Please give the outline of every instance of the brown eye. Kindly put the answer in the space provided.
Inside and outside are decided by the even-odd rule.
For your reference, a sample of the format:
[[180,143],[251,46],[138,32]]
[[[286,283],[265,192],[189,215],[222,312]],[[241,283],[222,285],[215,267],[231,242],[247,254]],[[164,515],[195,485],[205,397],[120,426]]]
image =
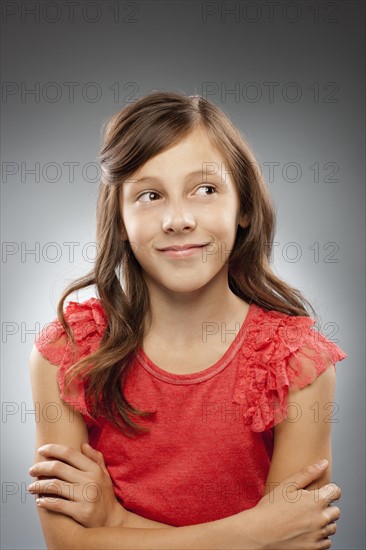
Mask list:
[[153,201],[147,200],[141,201],[140,200],[142,196],[147,195],[150,197],[152,195],[157,195],[157,193],[149,191],[144,193],[143,193],[139,196],[137,200],[138,200],[141,202],[155,202]]
[[[203,188],[208,189],[215,191],[216,191],[216,188],[214,186],[208,185],[202,185],[204,186],[200,186],[199,189]],[[208,193],[211,194],[213,193]]]

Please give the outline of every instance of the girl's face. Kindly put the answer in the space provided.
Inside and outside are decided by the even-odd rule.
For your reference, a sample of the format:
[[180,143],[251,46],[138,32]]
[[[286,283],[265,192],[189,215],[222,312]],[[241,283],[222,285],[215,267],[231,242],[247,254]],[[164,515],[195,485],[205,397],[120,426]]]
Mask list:
[[[123,183],[120,198],[120,209],[125,228],[122,228],[122,237],[129,240],[133,252],[142,269],[147,285],[155,285],[175,293],[189,293],[201,288],[219,275],[224,276],[227,285],[227,261],[235,240],[238,223],[244,227],[248,224],[245,217],[239,218],[239,196],[225,159],[218,150],[214,149],[204,130],[200,127],[191,132],[188,136],[149,160],[127,180]],[[173,255],[160,250],[166,247],[183,246],[188,244],[205,246],[193,249],[188,255]]]

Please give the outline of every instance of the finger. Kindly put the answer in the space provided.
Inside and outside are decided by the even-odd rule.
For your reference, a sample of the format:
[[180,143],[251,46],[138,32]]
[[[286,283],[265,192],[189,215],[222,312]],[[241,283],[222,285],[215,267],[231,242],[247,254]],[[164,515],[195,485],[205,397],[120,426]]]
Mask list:
[[87,443],[83,443],[85,444],[82,444],[82,452],[101,467],[106,473],[107,471],[106,467],[103,454],[99,451],[96,450]]
[[82,446],[82,452],[88,457],[95,462],[99,464],[104,463],[104,459],[103,454],[99,451],[96,450],[87,443],[83,443]]
[[27,489],[29,493],[44,496],[44,498],[51,499],[50,502],[53,502],[54,499],[67,499],[71,501],[80,500],[80,496],[81,492],[80,483],[71,484],[55,479],[50,479],[48,480],[40,480],[30,485]]
[[328,538],[336,533],[337,527],[335,522],[330,522],[322,528],[319,532],[319,539],[317,540],[323,540],[327,538]]
[[95,462],[83,454],[83,453],[65,445],[55,444],[50,443],[42,446],[38,449],[38,453],[46,457],[51,458],[55,458],[64,462],[82,471],[86,472],[91,470],[95,468]]
[[325,485],[319,490],[319,494],[323,500],[323,502],[329,504],[334,501],[339,500],[341,496],[341,489],[334,483],[330,483]]
[[328,506],[323,512],[324,518],[325,516],[324,526],[339,519],[339,518],[341,514],[340,509],[336,506]]
[[289,482],[293,488],[288,490],[293,490],[303,489],[309,485],[322,475],[324,471],[328,464],[328,461],[324,461],[326,462],[321,466],[318,464],[314,464],[308,465],[304,467],[299,471],[285,479],[282,483],[282,485],[287,485]]
[[55,460],[51,460],[47,461],[42,461],[35,464],[30,468],[29,473],[32,477],[50,477],[55,478],[72,483],[76,483],[80,478],[81,471],[61,461]]
[[40,507],[48,510],[66,515],[81,523],[82,525],[81,509],[79,503],[67,500],[60,498],[52,499],[48,497],[41,497],[36,499],[36,504]]
[[333,535],[336,533],[337,527],[335,522],[330,522],[324,529],[324,537],[328,537]]

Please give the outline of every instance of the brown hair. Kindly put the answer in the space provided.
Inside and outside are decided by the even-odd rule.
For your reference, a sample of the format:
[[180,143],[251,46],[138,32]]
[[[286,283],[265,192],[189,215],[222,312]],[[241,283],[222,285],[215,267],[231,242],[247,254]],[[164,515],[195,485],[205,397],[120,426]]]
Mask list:
[[136,410],[126,399],[123,392],[123,384],[137,349],[142,344],[144,320],[150,311],[148,290],[142,275],[142,270],[133,253],[129,241],[122,239],[121,232],[123,221],[120,214],[119,193],[124,181],[150,159],[184,137],[199,125],[204,128],[214,147],[221,151],[232,173],[239,193],[241,211],[248,216],[249,224],[245,228],[238,226],[235,242],[228,260],[228,281],[230,289],[238,296],[249,303],[253,302],[266,310],[276,310],[294,316],[309,316],[306,306],[310,309],[312,317],[317,317],[313,307],[296,288],[291,287],[275,275],[269,267],[275,227],[275,214],[270,195],[254,157],[240,132],[220,108],[200,96],[189,96],[174,92],[153,92],[134,101],[112,116],[106,123],[100,155],[101,178],[97,206],[97,255],[94,268],[86,275],[68,286],[61,297],[57,307],[57,315],[74,345],[75,341],[64,316],[63,307],[66,297],[72,292],[95,284],[101,304],[107,314],[108,324],[97,351],[72,365],[66,376],[68,383],[77,376],[86,381],[86,398],[92,409],[93,416],[101,415],[110,420],[129,436],[148,430],[134,422],[129,415],[148,416],[153,412]]

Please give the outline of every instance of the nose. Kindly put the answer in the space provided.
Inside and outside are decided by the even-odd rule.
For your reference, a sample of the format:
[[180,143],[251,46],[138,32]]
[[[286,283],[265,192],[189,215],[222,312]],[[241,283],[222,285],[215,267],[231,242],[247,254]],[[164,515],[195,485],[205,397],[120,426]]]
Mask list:
[[191,209],[181,202],[172,204],[165,210],[163,217],[162,227],[164,231],[173,231],[177,232],[186,230],[190,230],[194,228],[196,224],[195,218],[193,214]]

